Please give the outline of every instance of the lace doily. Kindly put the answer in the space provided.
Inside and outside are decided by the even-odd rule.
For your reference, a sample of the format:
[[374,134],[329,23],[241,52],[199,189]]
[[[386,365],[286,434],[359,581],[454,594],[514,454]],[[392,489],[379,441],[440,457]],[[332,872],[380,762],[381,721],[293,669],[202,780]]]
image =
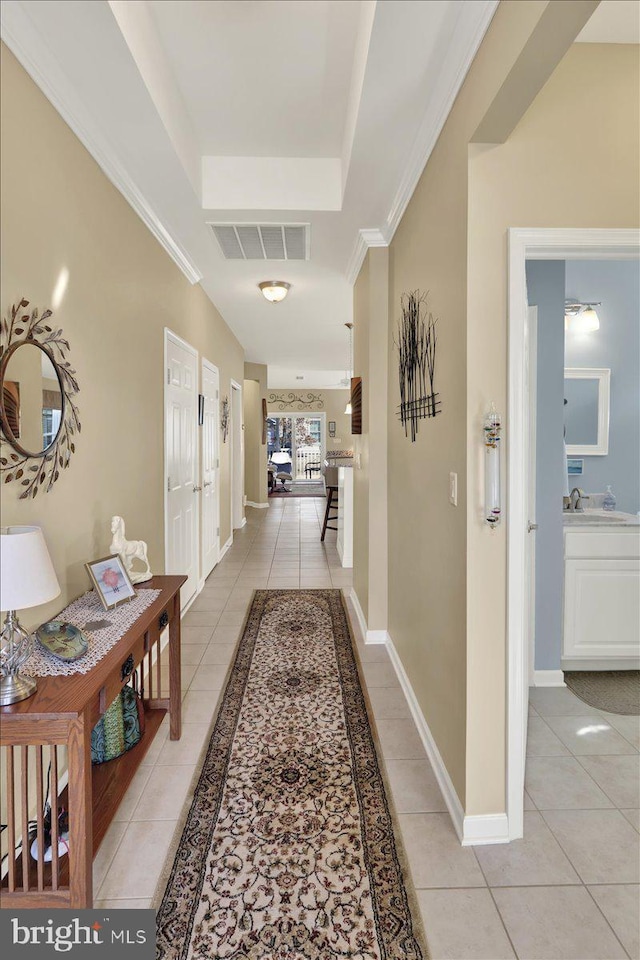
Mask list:
[[[43,649],[35,636],[33,652],[29,659],[20,669],[21,673],[35,677],[81,674],[88,673],[110,650],[160,594],[162,590],[141,588],[137,591],[134,599],[106,612],[94,590],[89,592],[68,605],[55,619],[72,624],[83,631],[89,643],[89,649],[82,658],[69,662],[61,661]],[[92,624],[96,625],[89,629]]]

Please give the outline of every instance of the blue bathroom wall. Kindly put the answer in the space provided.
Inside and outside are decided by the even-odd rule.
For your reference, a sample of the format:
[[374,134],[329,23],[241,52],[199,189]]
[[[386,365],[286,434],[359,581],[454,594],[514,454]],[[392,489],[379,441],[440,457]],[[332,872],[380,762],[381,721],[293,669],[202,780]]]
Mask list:
[[562,504],[564,484],[564,424],[563,417],[564,395],[564,328],[565,262],[556,261],[529,261],[526,265],[528,303],[538,308],[536,494],[536,520],[538,527],[536,534],[535,670],[560,670],[562,626],[564,564],[563,553]]
[[[526,266],[528,304],[538,306],[536,492],[536,541],[535,670],[556,670],[561,668],[564,562],[563,558],[562,495],[564,483],[564,367],[610,368],[611,381],[609,455],[583,457],[583,475],[570,478],[569,485],[582,487],[587,493],[603,493],[609,483],[617,497],[617,509],[634,514],[640,509],[640,263],[636,261],[582,261],[529,261]],[[564,302],[566,298],[583,302],[602,301],[597,309],[601,329],[588,334],[564,333]]]
[[584,472],[576,483],[587,492],[602,493],[610,483],[617,499],[617,509],[634,514],[640,509],[640,261],[582,261],[566,262],[566,297],[582,302],[603,301],[597,309],[601,329],[588,334],[577,335],[567,331],[565,339],[565,367],[602,367],[611,369],[609,452],[607,456],[584,457]]

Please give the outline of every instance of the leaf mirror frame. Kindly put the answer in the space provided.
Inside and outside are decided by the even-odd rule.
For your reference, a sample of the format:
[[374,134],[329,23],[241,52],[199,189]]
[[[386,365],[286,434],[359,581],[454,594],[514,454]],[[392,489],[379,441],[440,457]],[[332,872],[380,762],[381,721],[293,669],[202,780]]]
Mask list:
[[[49,322],[54,313],[49,308],[40,313],[37,306],[28,311],[29,301],[23,298],[11,307],[0,326],[0,473],[4,483],[15,482],[23,488],[18,499],[34,498],[40,489],[48,493],[59,478],[61,471],[67,468],[74,453],[76,437],[82,430],[75,398],[79,391],[76,373],[68,359],[70,348],[62,330]],[[61,414],[57,432],[49,444],[40,451],[29,451],[15,435],[6,404],[5,386],[10,382],[6,376],[11,358],[24,346],[32,346],[40,350],[52,365],[60,387]]]

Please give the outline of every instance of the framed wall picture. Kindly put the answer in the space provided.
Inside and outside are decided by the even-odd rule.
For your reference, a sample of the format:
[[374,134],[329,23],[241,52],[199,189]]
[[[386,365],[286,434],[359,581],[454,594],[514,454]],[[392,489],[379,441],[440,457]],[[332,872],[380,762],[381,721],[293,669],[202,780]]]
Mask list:
[[112,609],[122,602],[132,599],[136,594],[120,556],[116,554],[87,563],[85,565],[97,593],[105,610]]
[[567,458],[567,470],[569,476],[579,476],[583,475],[583,470],[584,460],[576,458]]

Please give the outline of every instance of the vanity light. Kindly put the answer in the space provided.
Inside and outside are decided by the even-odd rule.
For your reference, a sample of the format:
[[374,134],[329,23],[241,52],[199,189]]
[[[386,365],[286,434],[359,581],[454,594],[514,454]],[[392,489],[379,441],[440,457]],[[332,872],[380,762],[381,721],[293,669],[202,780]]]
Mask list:
[[291,285],[289,282],[277,280],[259,282],[258,286],[264,296],[269,302],[276,303],[281,302],[286,297]]
[[567,300],[565,303],[565,330],[574,333],[589,333],[598,330],[600,326],[599,318],[594,307],[601,305],[601,302],[584,303]]

